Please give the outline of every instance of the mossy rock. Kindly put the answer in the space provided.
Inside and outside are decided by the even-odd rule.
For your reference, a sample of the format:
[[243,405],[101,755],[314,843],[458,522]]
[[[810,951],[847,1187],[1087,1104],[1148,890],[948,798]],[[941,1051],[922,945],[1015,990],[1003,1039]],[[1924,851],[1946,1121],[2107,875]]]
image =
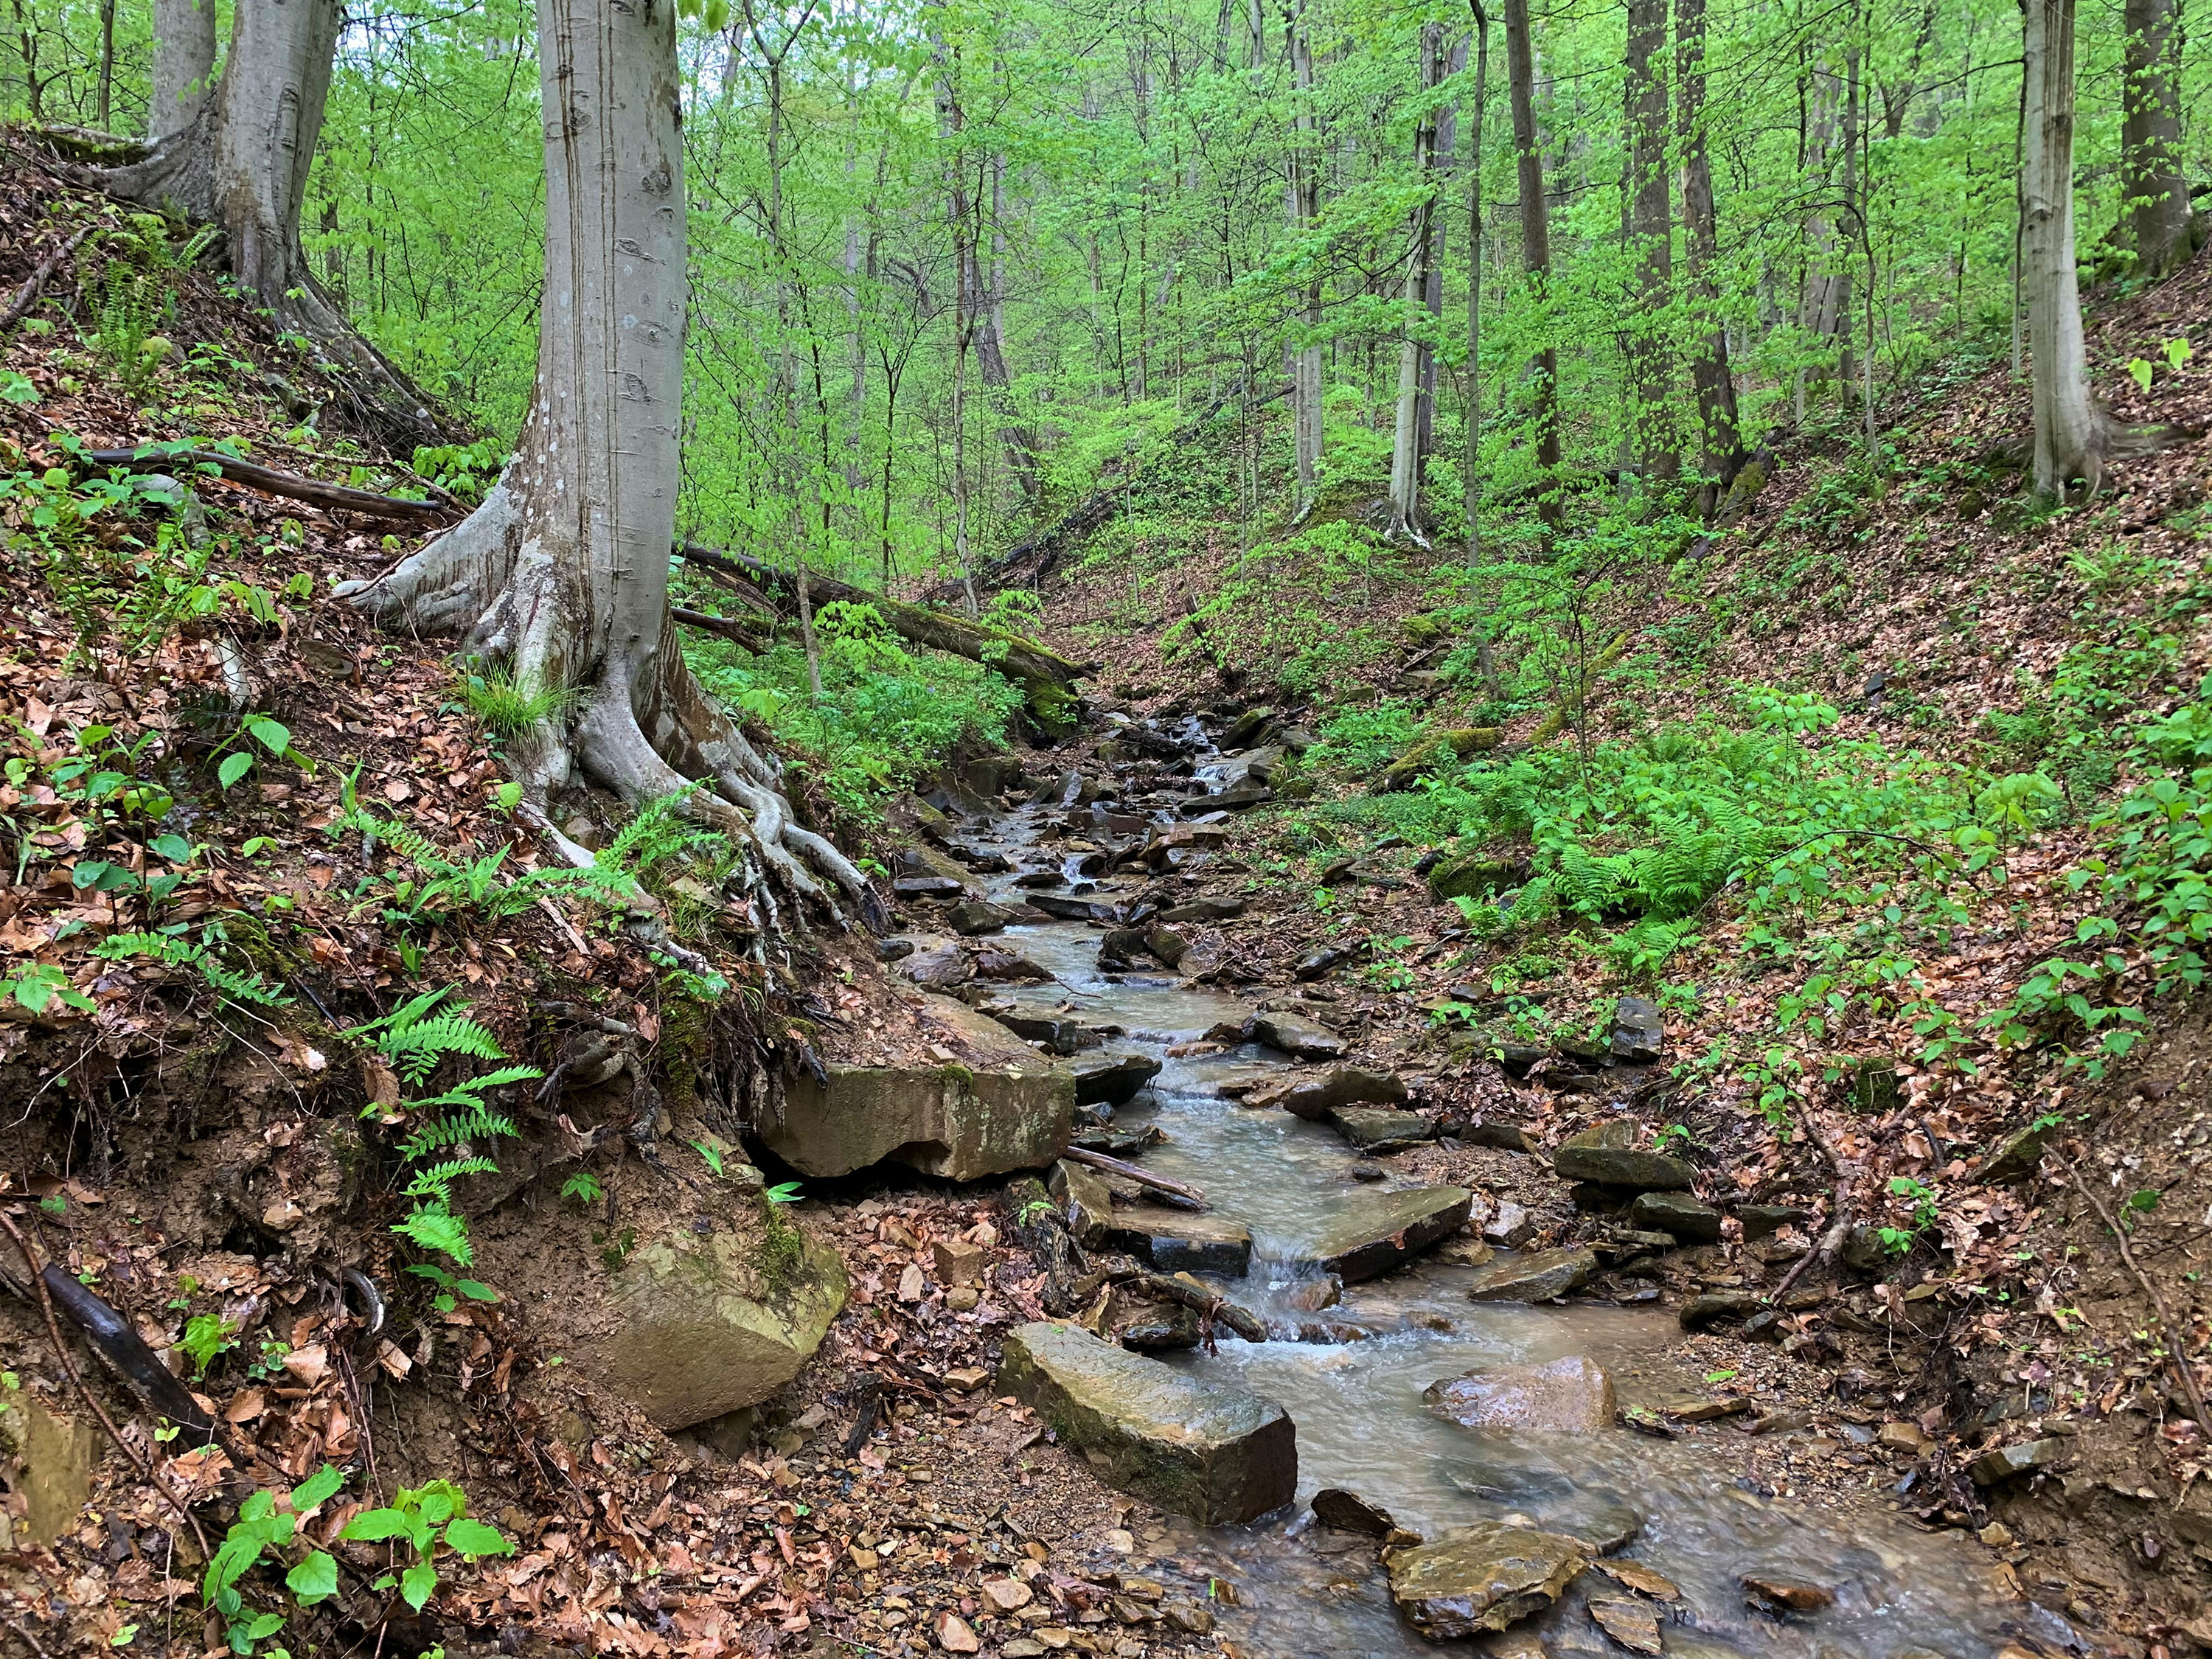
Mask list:
[[1456,728],[1444,731],[1419,741],[1384,770],[1378,785],[1379,792],[1386,793],[1410,788],[1423,774],[1447,759],[1463,760],[1473,755],[1495,750],[1502,740],[1503,730],[1498,726]]
[[1408,649],[1421,650],[1435,644],[1450,630],[1449,622],[1441,614],[1431,612],[1418,612],[1406,617],[1401,626],[1404,640]]

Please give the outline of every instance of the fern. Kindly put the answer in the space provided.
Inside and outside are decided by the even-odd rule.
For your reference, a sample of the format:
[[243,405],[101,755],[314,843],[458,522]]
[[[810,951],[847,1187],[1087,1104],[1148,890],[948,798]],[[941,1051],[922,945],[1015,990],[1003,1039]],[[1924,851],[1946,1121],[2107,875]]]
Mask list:
[[467,1016],[465,1010],[437,1012],[440,1004],[453,992],[450,987],[419,995],[384,1018],[344,1032],[347,1038],[368,1038],[410,1088],[422,1085],[447,1054],[458,1054],[491,1060],[507,1058],[490,1033]]
[[[518,1133],[512,1118],[495,1113],[480,1102],[471,1101],[468,1110],[419,1124],[400,1147],[402,1156],[411,1160],[465,1142],[489,1139],[496,1137],[516,1137]],[[428,1103],[413,1103],[417,1108]]]
[[194,968],[217,991],[234,1001],[269,1008],[285,1006],[293,1000],[264,982],[258,970],[244,973],[224,967],[213,953],[212,946],[226,942],[218,928],[210,927],[202,943],[181,936],[141,932],[114,934],[94,948],[94,955],[107,960],[149,958],[171,968]]
[[473,1265],[472,1246],[463,1218],[440,1206],[422,1206],[393,1227],[392,1231],[426,1252],[443,1254],[464,1268]]
[[498,1166],[494,1159],[478,1155],[446,1160],[416,1171],[404,1192],[407,1197],[433,1199],[439,1206],[449,1206],[452,1200],[451,1182],[471,1175],[496,1173]]

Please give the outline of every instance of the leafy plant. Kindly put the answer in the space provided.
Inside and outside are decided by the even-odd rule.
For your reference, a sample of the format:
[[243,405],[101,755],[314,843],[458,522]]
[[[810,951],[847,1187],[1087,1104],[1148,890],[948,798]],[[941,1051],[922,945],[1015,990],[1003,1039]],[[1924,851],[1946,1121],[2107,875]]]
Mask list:
[[[226,1623],[228,1644],[234,1654],[249,1655],[256,1644],[283,1628],[286,1618],[279,1612],[255,1612],[245,1604],[237,1583],[266,1557],[283,1562],[284,1547],[295,1541],[300,1518],[312,1513],[340,1491],[345,1478],[340,1470],[325,1464],[316,1474],[291,1491],[282,1510],[274,1494],[257,1489],[241,1503],[238,1517],[207,1563],[203,1582],[203,1599]],[[337,1564],[326,1552],[310,1549],[292,1564],[284,1579],[297,1607],[308,1608],[337,1592]]]
[[395,1576],[388,1574],[376,1581],[377,1589],[397,1587],[408,1606],[420,1613],[438,1586],[437,1553],[441,1546],[468,1560],[512,1554],[514,1544],[495,1528],[469,1516],[467,1498],[459,1485],[434,1479],[418,1489],[399,1488],[390,1505],[362,1511],[349,1519],[339,1535],[349,1541],[392,1542],[396,1550],[403,1545],[413,1559]]
[[92,1012],[94,1003],[72,985],[64,969],[54,963],[22,963],[0,980],[0,1000],[10,1000],[33,1014],[42,1013],[57,1000],[67,1007],[87,1012]]
[[194,1376],[204,1377],[210,1363],[221,1354],[236,1347],[237,1324],[216,1315],[198,1315],[188,1321],[179,1345],[194,1363]]
[[560,1190],[560,1196],[565,1199],[573,1199],[586,1206],[595,1202],[605,1195],[605,1186],[591,1170],[580,1169],[570,1175],[564,1182]]
[[543,723],[556,719],[573,701],[572,694],[558,686],[520,686],[504,667],[473,668],[460,682],[461,699],[482,727],[499,738],[514,738],[526,735]]

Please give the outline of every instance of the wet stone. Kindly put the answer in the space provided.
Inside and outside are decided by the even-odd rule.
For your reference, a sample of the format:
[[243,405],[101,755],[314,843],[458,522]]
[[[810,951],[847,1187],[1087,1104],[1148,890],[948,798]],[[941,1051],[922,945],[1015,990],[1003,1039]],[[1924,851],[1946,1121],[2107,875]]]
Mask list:
[[1361,1282],[1392,1269],[1462,1228],[1470,1212],[1472,1195],[1465,1188],[1439,1186],[1380,1192],[1370,1190],[1346,1194],[1307,1248],[1315,1263],[1348,1283]]
[[1344,1054],[1346,1046],[1343,1038],[1317,1024],[1285,1013],[1261,1012],[1250,1024],[1250,1038],[1301,1060],[1322,1060],[1337,1059]]
[[1693,1185],[1694,1171],[1684,1160],[1650,1150],[1648,1134],[1632,1120],[1617,1119],[1592,1127],[1563,1142],[1553,1158],[1554,1169],[1563,1178],[1640,1192],[1686,1190]]
[[1719,1242],[1723,1218],[1719,1211],[1686,1194],[1676,1192],[1644,1192],[1635,1199],[1629,1208],[1629,1219],[1632,1227],[1669,1234],[1684,1243],[1708,1243]]
[[1588,1564],[1588,1553],[1576,1539],[1527,1528],[1486,1522],[1453,1529],[1424,1546],[1391,1553],[1387,1565],[1392,1599],[1418,1632],[1432,1641],[1449,1641],[1504,1628],[1549,1607]]
[[1089,1456],[1109,1485],[1160,1508],[1209,1524],[1232,1524],[1254,1519],[1291,1501],[1296,1489],[1295,1427],[1280,1406],[1242,1389],[1204,1382],[1163,1364],[1116,1347],[1071,1326],[1034,1322],[1017,1328],[1006,1340],[1000,1376],[1000,1387],[1036,1411],[1065,1443]]
[[1226,1218],[1148,1204],[1118,1210],[1113,1214],[1103,1237],[1109,1247],[1124,1250],[1155,1270],[1165,1273],[1182,1271],[1242,1278],[1248,1273],[1252,1247],[1250,1231],[1240,1224]]
[[1747,1605],[1775,1616],[1810,1613],[1834,1605],[1836,1597],[1832,1590],[1799,1577],[1781,1574],[1759,1572],[1742,1574],[1740,1581]]
[[970,900],[954,906],[947,915],[947,923],[956,933],[972,937],[1001,931],[1011,922],[1018,919],[1018,913],[1012,908],[980,900]]
[[1595,1254],[1585,1247],[1571,1247],[1536,1252],[1507,1260],[1496,1261],[1476,1271],[1476,1278],[1467,1293],[1474,1301],[1544,1301],[1567,1296],[1580,1289],[1598,1269]]
[[1616,1391],[1606,1370],[1586,1357],[1571,1356],[1538,1365],[1506,1365],[1482,1368],[1431,1386],[1422,1396],[1436,1413],[1468,1428],[1526,1430],[1546,1432],[1589,1432],[1612,1428],[1617,1414]]
[[1340,1530],[1383,1538],[1396,1529],[1396,1522],[1388,1510],[1343,1488],[1326,1487],[1316,1492],[1311,1506],[1316,1520],[1322,1525]]
[[1099,1050],[1076,1060],[1070,1068],[1076,1079],[1076,1098],[1078,1105],[1103,1103],[1115,1106],[1126,1104],[1162,1070],[1162,1061],[1154,1056],[1136,1053],[1118,1053]]
[[1435,1121],[1413,1112],[1383,1109],[1346,1108],[1330,1111],[1328,1121],[1357,1150],[1374,1156],[1401,1151],[1437,1138]]
[[1759,1297],[1746,1291],[1724,1291],[1703,1293],[1690,1298],[1680,1310],[1679,1322],[1685,1330],[1699,1330],[1720,1322],[1746,1318],[1759,1310]]
[[1591,1620],[1618,1645],[1632,1652],[1656,1656],[1662,1652],[1657,1615],[1650,1604],[1626,1598],[1593,1600],[1588,1604]]
[[1351,1066],[1337,1066],[1316,1074],[1297,1076],[1284,1083],[1253,1093],[1247,1104],[1278,1106],[1304,1120],[1322,1121],[1335,1109],[1360,1104],[1398,1105],[1406,1100],[1408,1094],[1402,1081],[1394,1073]]

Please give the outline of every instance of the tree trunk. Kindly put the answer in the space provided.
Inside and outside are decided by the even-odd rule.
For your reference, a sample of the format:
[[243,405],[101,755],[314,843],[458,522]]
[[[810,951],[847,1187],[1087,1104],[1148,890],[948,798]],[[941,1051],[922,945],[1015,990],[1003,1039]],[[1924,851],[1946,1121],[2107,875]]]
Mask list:
[[[1443,338],[1443,270],[1448,248],[1449,216],[1431,208],[1431,234],[1424,299],[1434,339]],[[1434,346],[1425,341],[1420,349],[1420,386],[1416,428],[1417,465],[1424,468],[1435,452],[1434,424],[1439,363]],[[1455,104],[1437,111],[1432,150],[1434,165],[1441,175],[1456,167],[1458,109]],[[1454,41],[1444,58],[1442,73],[1447,77],[1458,76],[1467,66],[1472,40],[1464,38]]]
[[[337,591],[367,611],[425,633],[463,631],[466,652],[508,668],[517,685],[568,694],[512,751],[529,822],[572,863],[590,865],[592,854],[553,830],[546,810],[550,794],[581,774],[635,805],[710,782],[687,798],[686,811],[752,851],[788,889],[836,907],[817,873],[866,904],[864,878],[827,841],[793,824],[771,767],[695,685],[676,641],[667,588],[679,473],[678,441],[687,288],[676,8],[617,0],[540,0],[538,16],[546,163],[547,255],[536,393],[517,451],[497,484],[471,518],[374,582],[345,584]],[[772,891],[758,886],[772,927],[777,921]]]
[[2172,58],[2178,0],[2125,0],[2122,180],[2124,243],[2136,254],[2135,274],[2155,279],[2169,274],[2188,258],[2194,244],[2190,191],[2181,162],[2181,119]]
[[1550,343],[1549,299],[1551,265],[1541,150],[1534,113],[1534,52],[1527,0],[1503,0],[1510,112],[1517,166],[1523,265],[1539,313],[1538,328],[1544,343],[1533,361],[1534,434],[1540,472],[1538,504],[1547,531],[1558,531],[1563,518],[1556,485],[1561,457],[1556,348]]
[[[1481,403],[1480,363],[1481,274],[1484,249],[1482,175],[1490,21],[1480,0],[1469,0],[1475,26],[1475,72],[1469,118],[1468,164],[1469,182],[1468,285],[1465,385],[1465,447],[1462,477],[1467,565],[1470,574],[1480,570],[1482,545],[1480,530]],[[1498,700],[1499,690],[1487,619],[1479,613],[1474,623],[1479,669],[1490,699]]]
[[2101,420],[2090,393],[2077,283],[2074,222],[2075,0],[2027,0],[2025,9],[2026,112],[2022,182],[2024,201],[2023,258],[2032,371],[2034,489],[2045,498],[2057,498],[2075,477],[2087,480],[2093,489],[2101,477]]
[[[1295,136],[1291,169],[1290,216],[1292,232],[1311,234],[1320,218],[1320,131],[1315,103],[1315,70],[1303,0],[1294,0],[1290,13],[1289,49],[1293,75]],[[1307,342],[1293,352],[1293,418],[1297,512],[1301,515],[1312,506],[1323,449],[1323,368],[1322,347],[1317,337],[1322,322],[1322,287],[1317,276],[1306,285],[1303,318]]]
[[98,10],[100,46],[96,95],[96,125],[103,133],[111,131],[112,116],[112,101],[115,61],[115,40],[114,33],[116,0],[100,0]]
[[[1403,293],[1405,337],[1400,348],[1389,492],[1390,513],[1385,539],[1394,539],[1402,534],[1421,540],[1419,522],[1420,455],[1419,422],[1421,369],[1420,316],[1431,273],[1432,197],[1425,193],[1413,216]],[[1419,80],[1424,97],[1435,88],[1441,72],[1441,27],[1428,23],[1420,30]],[[1434,113],[1425,112],[1417,123],[1413,147],[1413,173],[1426,191],[1433,168],[1436,131]]]
[[[981,277],[971,269],[971,291],[981,295],[975,341],[978,362],[986,391],[1000,419],[1000,435],[1008,464],[1025,502],[1034,506],[1037,498],[1040,441],[1036,433],[1012,417],[1012,378],[1005,354],[1003,193],[1004,157],[995,155],[991,158],[992,252],[987,276]],[[971,264],[977,259],[973,240],[968,248]]]
[[225,234],[233,274],[287,325],[311,337],[327,356],[362,421],[397,448],[441,443],[455,435],[435,416],[421,389],[349,325],[314,276],[301,250],[300,213],[325,112],[342,10],[337,0],[239,0],[225,66],[211,96],[200,96],[188,118],[163,133],[163,124],[190,108],[213,57],[211,11],[201,14],[189,0],[163,0],[159,27],[169,28],[157,47],[154,123],[157,141],[146,160],[94,175],[112,193],[219,226]]
[[1668,0],[1629,0],[1625,100],[1631,151],[1630,239],[1633,254],[1633,287],[1624,331],[1628,351],[1637,466],[1646,482],[1672,482],[1680,472],[1672,402],[1673,352],[1668,338],[1672,279],[1672,216],[1665,51]]
[[1705,0],[1677,0],[1677,113],[1683,161],[1683,216],[1686,229],[1686,275],[1692,313],[1705,326],[1692,356],[1692,372],[1698,412],[1700,468],[1707,509],[1734,478],[1742,462],[1738,414],[1718,280],[1717,216],[1702,107],[1705,88]]

